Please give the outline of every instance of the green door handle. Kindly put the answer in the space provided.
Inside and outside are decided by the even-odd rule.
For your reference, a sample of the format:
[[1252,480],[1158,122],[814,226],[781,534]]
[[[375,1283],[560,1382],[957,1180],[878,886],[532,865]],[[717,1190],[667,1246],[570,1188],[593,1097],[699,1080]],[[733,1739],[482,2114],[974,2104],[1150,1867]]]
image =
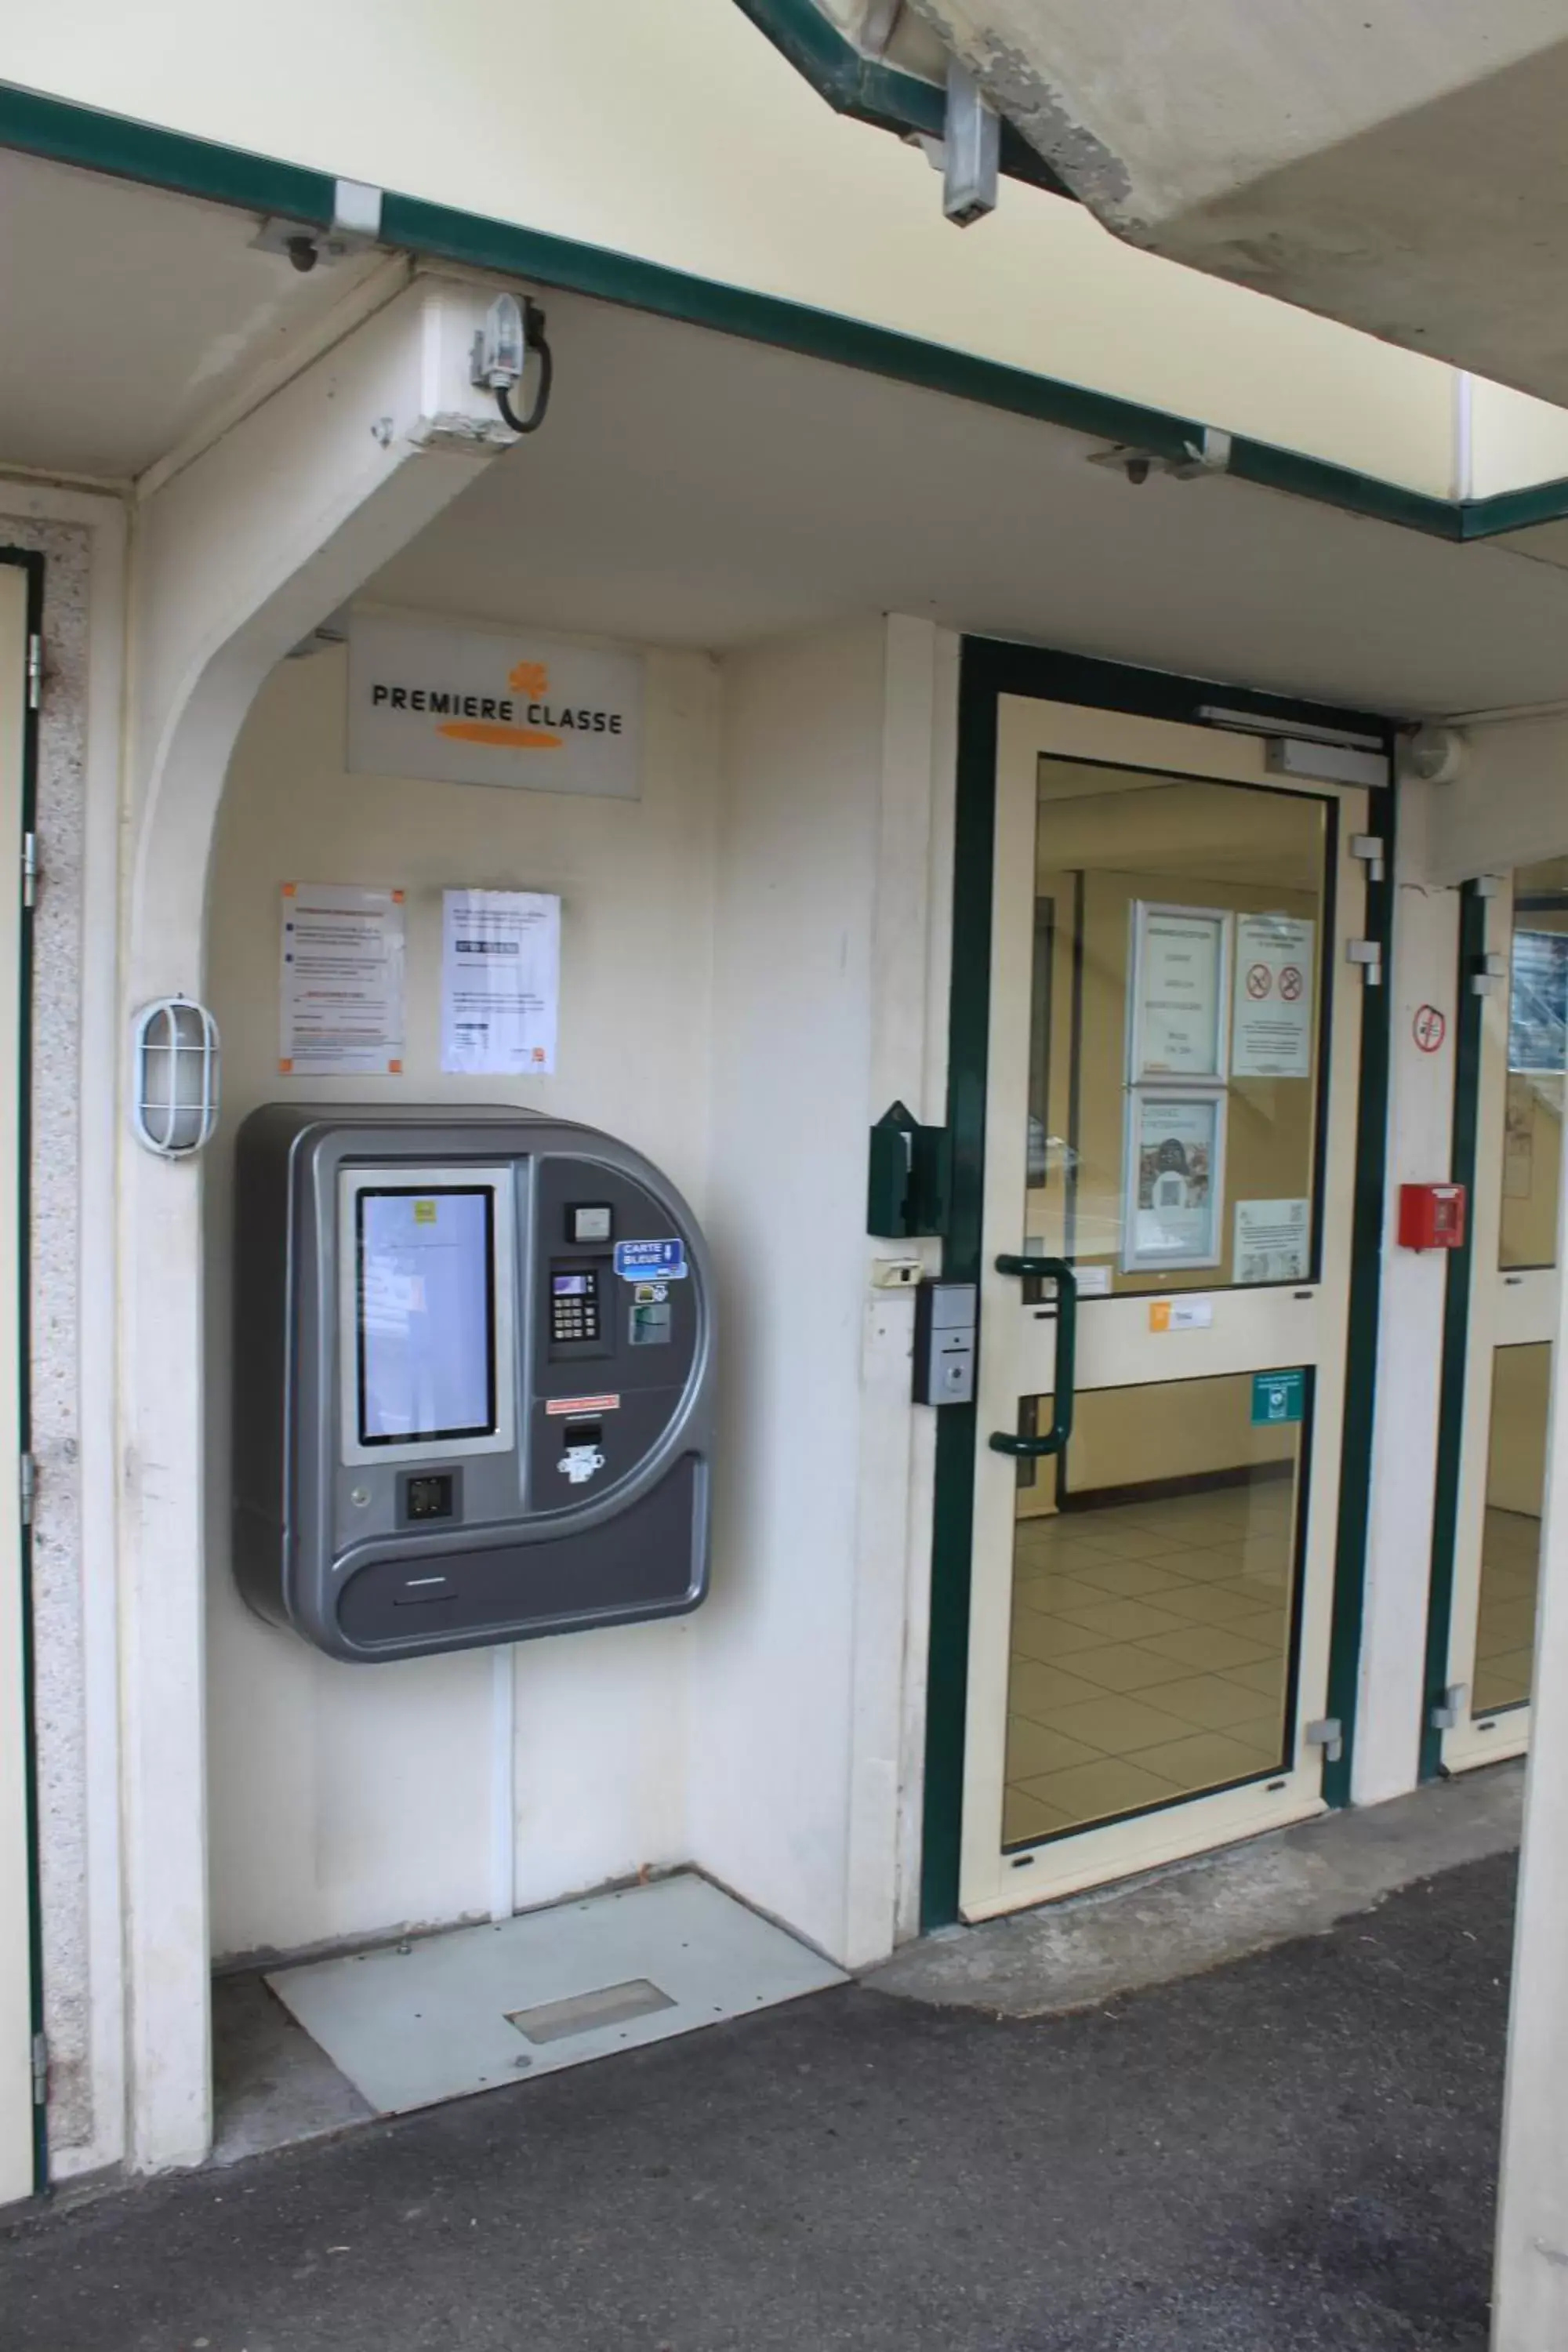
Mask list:
[[988,1440],[992,1450],[1016,1458],[1037,1458],[1063,1453],[1072,1433],[1075,1392],[1077,1284],[1072,1267],[1064,1260],[1056,1257],[1005,1255],[995,1260],[997,1271],[1022,1278],[1053,1279],[1056,1285],[1057,1308],[1056,1370],[1051,1426],[1045,1433],[1031,1437],[1006,1432],[994,1432]]

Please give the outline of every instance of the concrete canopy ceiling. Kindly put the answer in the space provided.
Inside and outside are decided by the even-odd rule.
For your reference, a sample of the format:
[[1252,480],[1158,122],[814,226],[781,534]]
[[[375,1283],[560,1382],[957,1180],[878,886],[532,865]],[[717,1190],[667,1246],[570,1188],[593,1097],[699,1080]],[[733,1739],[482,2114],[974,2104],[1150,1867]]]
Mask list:
[[1568,309],[1562,299],[1568,256],[1568,0],[908,0],[972,68],[1000,110],[1109,228],[1137,245],[1557,402],[1568,404]]
[[1451,712],[1568,698],[1568,573],[1497,545],[1459,546],[1226,478],[1129,484],[1119,471],[1087,462],[1100,444],[949,396],[622,310],[556,294],[549,306],[557,381],[546,427],[506,456],[366,587],[368,597],[402,605],[643,642],[718,649],[900,610],[953,627],[1402,715]]
[[0,371],[0,459],[38,470],[113,480],[134,479],[268,366],[284,365],[386,258],[372,252],[300,273],[285,256],[252,249],[260,224],[255,215],[0,149],[0,306],[6,363]]

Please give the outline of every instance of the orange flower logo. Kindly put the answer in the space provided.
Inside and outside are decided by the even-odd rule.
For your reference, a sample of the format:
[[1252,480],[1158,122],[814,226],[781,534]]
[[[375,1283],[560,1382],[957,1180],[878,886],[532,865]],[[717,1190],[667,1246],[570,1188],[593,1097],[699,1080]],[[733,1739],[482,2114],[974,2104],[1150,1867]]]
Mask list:
[[549,671],[545,664],[523,660],[515,665],[509,673],[509,684],[518,695],[532,699],[543,698],[548,690]]

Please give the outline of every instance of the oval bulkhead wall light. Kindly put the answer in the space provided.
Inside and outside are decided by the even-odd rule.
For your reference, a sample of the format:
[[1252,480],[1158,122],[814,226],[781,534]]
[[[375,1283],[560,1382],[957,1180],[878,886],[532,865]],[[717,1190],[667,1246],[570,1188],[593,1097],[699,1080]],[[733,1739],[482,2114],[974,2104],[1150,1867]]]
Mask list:
[[159,1157],[182,1158],[201,1150],[215,1131],[219,1107],[220,1043],[216,1019],[205,1007],[179,996],[157,1000],[142,1009],[135,1021],[132,1117],[138,1141]]

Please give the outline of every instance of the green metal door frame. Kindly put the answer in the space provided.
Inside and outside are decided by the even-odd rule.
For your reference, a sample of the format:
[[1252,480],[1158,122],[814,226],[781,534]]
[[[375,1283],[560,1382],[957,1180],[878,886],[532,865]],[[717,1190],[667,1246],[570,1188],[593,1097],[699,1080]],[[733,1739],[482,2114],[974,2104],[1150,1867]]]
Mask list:
[[[1262,695],[1225,685],[972,636],[963,642],[959,700],[953,869],[948,1114],[952,1159],[944,1273],[953,1280],[979,1280],[990,1000],[998,702],[1003,695],[1030,697],[1201,726],[1200,705],[1217,703],[1246,715],[1380,733],[1393,753],[1393,728],[1383,717]],[[1336,1806],[1348,1801],[1362,1629],[1384,1208],[1390,987],[1367,989],[1363,1005],[1348,1367],[1328,1706],[1347,1727],[1342,1756],[1324,1769],[1324,1795]],[[926,1722],[921,1922],[927,1931],[957,1919],[971,1590],[975,1407],[950,1407],[938,1415]],[[1384,840],[1384,880],[1368,886],[1367,934],[1382,942],[1386,971],[1393,897],[1394,791],[1383,792],[1376,822]]]
[[[1467,1218],[1465,1242],[1447,1258],[1434,1517],[1418,1775],[1425,1781],[1443,1776],[1443,1733],[1435,1717],[1447,1686],[1457,1549],[1458,1515],[1466,1399],[1474,1244],[1473,1220]],[[1487,942],[1487,899],[1471,881],[1461,891],[1450,1180],[1465,1187],[1467,1199],[1473,1203],[1478,1154],[1483,1000],[1471,982],[1482,970]]]

